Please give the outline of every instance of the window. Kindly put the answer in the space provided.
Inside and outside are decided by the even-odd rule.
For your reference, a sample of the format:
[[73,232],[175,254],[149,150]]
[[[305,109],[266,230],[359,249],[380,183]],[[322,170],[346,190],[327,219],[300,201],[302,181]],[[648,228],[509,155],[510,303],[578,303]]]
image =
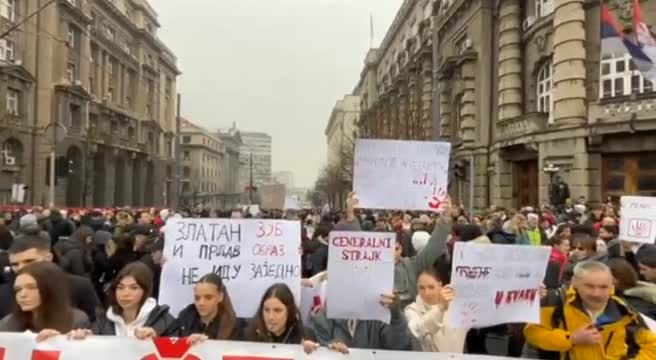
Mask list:
[[191,141],[191,137],[189,136],[183,136],[182,138],[182,142],[185,144],[189,144]]
[[135,128],[131,126],[129,127],[128,128],[128,138],[130,139],[134,139],[135,135]]
[[610,98],[626,96],[633,94],[637,94],[650,93],[654,91],[653,84],[642,75],[633,62],[630,54],[610,54],[603,57],[600,64],[600,98]]
[[[550,60],[543,64],[538,73],[537,82],[537,111],[544,113],[551,113],[553,104],[553,67]],[[551,115],[549,120],[551,123]]]
[[19,108],[20,92],[16,90],[12,89],[7,89],[6,100],[6,111],[8,114],[15,115],[19,115]]
[[108,88],[107,96],[107,100],[108,102],[112,102],[113,100],[113,94],[114,90],[111,86],[110,88]]
[[652,152],[645,152],[639,153],[615,155],[607,155],[603,157],[602,166],[602,177],[603,197],[612,196],[634,195],[649,196],[656,196],[656,153]]
[[76,79],[76,68],[75,64],[69,63],[67,64],[66,75],[67,79],[70,84],[73,84]]
[[116,120],[112,120],[110,124],[110,130],[112,134],[117,134],[119,130],[118,127],[118,122]]
[[68,28],[66,44],[69,48],[75,48],[76,42],[76,29],[70,24],[69,23]]
[[0,2],[0,16],[1,16],[13,22],[15,18],[16,0],[3,0],[1,1]]
[[71,104],[70,107],[70,115],[69,113],[70,119],[70,127],[74,129],[81,129],[82,125],[82,113],[81,108],[79,105]]
[[552,0],[535,0],[536,4],[536,17],[542,17],[550,15],[553,11],[553,5]]
[[13,42],[9,40],[5,39],[0,39],[0,60],[2,60],[12,62],[14,61],[15,51],[15,46]]
[[184,151],[183,154],[183,160],[190,160],[190,152],[188,151]]

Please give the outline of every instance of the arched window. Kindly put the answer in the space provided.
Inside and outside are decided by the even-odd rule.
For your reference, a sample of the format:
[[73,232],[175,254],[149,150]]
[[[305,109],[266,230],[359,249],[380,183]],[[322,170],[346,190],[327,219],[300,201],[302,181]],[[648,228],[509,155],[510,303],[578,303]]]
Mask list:
[[653,92],[654,88],[652,82],[644,78],[631,59],[631,55],[626,52],[621,54],[605,54],[602,58],[600,64],[600,98],[612,98]]
[[551,113],[553,105],[553,68],[551,60],[547,61],[541,66],[537,76],[537,111],[544,113]]

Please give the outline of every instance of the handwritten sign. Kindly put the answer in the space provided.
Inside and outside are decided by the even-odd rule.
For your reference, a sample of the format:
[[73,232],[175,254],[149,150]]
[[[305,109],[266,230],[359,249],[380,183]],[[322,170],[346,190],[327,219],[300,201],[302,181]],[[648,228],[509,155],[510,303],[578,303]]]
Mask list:
[[345,232],[331,232],[329,240],[328,267],[329,278],[327,284],[327,314],[330,319],[378,320],[389,323],[391,319],[390,311],[380,304],[381,294],[393,294],[395,233]]
[[543,247],[519,245],[496,245],[455,242],[451,283],[456,294],[454,302],[450,306],[450,323],[459,328],[483,327],[506,323],[539,322],[540,298],[539,289],[543,281],[550,252],[550,247]]
[[621,199],[621,212],[622,218],[620,224],[620,239],[626,241],[653,244],[656,238],[656,197],[632,196],[623,196]]
[[193,302],[193,286],[204,274],[213,273],[220,275],[227,287],[238,317],[252,318],[255,313],[261,297],[268,287],[276,283],[286,283],[294,293],[297,303],[300,298],[300,223],[296,221],[237,219],[170,219],[165,230],[165,244],[164,255],[167,259],[162,270],[161,286],[159,300],[163,303],[168,304],[174,314]]
[[448,183],[450,144],[445,142],[401,141],[389,140],[357,139],[354,157],[354,190],[358,195],[361,207],[366,208],[389,209],[403,209],[429,211],[439,210],[446,199],[446,191]]

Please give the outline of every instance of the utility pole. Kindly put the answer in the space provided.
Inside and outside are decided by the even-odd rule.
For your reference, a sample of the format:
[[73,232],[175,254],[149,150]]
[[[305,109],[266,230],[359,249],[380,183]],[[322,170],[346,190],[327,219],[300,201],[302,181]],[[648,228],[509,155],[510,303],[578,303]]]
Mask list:
[[250,156],[250,171],[249,190],[249,205],[252,205],[253,203],[253,158],[253,154],[251,151]]
[[175,144],[175,148],[176,180],[175,185],[177,195],[176,208],[179,209],[182,203],[182,187],[181,170],[180,147],[181,107],[181,94],[179,93],[177,94],[176,113],[176,125]]

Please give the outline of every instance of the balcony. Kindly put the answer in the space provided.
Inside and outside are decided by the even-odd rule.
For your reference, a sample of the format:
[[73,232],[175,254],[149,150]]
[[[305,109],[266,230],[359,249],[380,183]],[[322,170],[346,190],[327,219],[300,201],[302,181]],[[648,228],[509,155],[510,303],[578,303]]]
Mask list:
[[525,114],[519,117],[507,120],[501,121],[498,124],[498,133],[497,140],[506,140],[521,136],[529,135],[546,130],[549,116],[547,113],[540,113],[534,112]]

